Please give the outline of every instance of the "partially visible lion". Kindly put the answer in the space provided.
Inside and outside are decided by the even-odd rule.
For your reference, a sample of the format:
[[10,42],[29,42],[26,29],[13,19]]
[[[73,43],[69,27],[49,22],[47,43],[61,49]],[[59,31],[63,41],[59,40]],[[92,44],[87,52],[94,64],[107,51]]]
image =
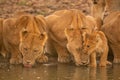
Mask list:
[[75,62],[76,65],[79,65],[80,63],[80,55],[82,47],[82,31],[86,31],[86,32],[90,33],[95,26],[89,16],[88,19],[83,13],[78,10],[73,9],[71,10],[63,10],[57,11],[51,15],[47,16],[46,18],[48,26],[48,41],[47,45],[48,49],[47,48],[48,53],[54,53],[56,52],[58,56],[58,61],[63,63],[70,62],[71,60]]
[[92,0],[91,14],[96,20],[97,22],[98,29],[100,30],[103,23],[103,20],[102,22],[104,13],[106,2],[105,4],[105,0]]
[[46,24],[46,22],[43,16],[35,16],[28,14],[24,15],[22,15],[16,18],[9,18],[5,20],[4,19],[3,26],[4,26],[3,29],[3,39],[5,47],[7,51],[7,52],[11,54],[10,63],[12,64],[16,64],[23,63],[24,66],[28,67],[32,67],[34,65],[35,61],[40,62],[47,62],[48,60],[47,56],[45,56],[44,51],[44,47],[47,39],[46,28],[45,30]]
[[3,27],[3,20],[4,19],[0,18],[0,53],[1,53],[3,42],[2,33],[3,29],[2,31]]
[[81,65],[86,65],[90,64],[90,66],[95,67],[96,67],[96,63],[97,65],[96,61],[96,57],[99,56],[100,56],[99,65],[99,66],[104,67],[106,66],[107,62],[108,50],[108,46],[107,39],[103,32],[101,31],[96,31],[90,34],[86,34],[86,36],[83,46],[83,53],[81,55]]
[[111,13],[105,18],[104,23],[103,27],[102,25],[102,30],[105,34],[108,39],[110,47],[111,47],[114,57],[114,61],[112,62],[116,63],[120,63],[120,52],[119,54],[120,50],[120,47],[119,49],[120,45],[120,39],[119,35],[120,31],[120,11],[116,11]]
[[119,42],[120,38],[119,40],[119,34],[118,36],[119,32],[120,23],[119,25],[120,17],[120,0],[106,0],[105,12],[104,15],[105,17],[103,23],[104,25],[102,27],[102,31],[104,32],[108,39],[110,47],[112,50],[114,57],[114,58],[113,62],[116,63],[120,63],[120,57],[119,50],[120,52],[119,48],[120,44]]
[[3,42],[3,23],[4,19],[2,18],[0,18],[0,54],[2,54],[5,58],[6,54],[6,53]]
[[120,9],[120,0],[105,0],[106,4],[105,9],[106,10],[110,13],[115,11],[119,11]]
[[92,0],[91,15],[96,18],[101,18],[102,20],[102,16],[104,15],[102,15],[105,8],[106,2],[105,4],[105,0]]

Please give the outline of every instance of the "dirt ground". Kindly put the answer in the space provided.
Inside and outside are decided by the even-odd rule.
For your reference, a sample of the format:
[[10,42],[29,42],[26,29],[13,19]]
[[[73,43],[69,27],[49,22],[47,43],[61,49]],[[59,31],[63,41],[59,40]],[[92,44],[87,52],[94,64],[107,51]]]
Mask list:
[[0,0],[0,16],[1,18],[5,18],[12,17],[15,12],[24,11],[34,14],[41,14],[45,16],[50,14],[51,13],[52,13],[57,10],[66,9],[78,9],[86,13],[87,14],[91,13],[90,12],[91,1],[89,0]]

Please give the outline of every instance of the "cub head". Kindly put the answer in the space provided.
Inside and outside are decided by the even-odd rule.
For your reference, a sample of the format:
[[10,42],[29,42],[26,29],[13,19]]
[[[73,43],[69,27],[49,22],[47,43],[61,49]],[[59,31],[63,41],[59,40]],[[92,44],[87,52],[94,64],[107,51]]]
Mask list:
[[33,66],[37,58],[43,54],[45,43],[47,39],[47,35],[46,32],[38,34],[39,33],[30,33],[26,30],[24,30],[20,32],[20,43],[19,48],[22,54],[23,58],[23,64],[25,67],[29,67]]
[[88,34],[84,34],[85,37],[83,45],[83,53],[81,55],[81,65],[85,65],[89,64],[89,58],[91,54],[95,52],[100,40],[100,36],[97,34],[93,32],[94,33]]
[[99,4],[103,3],[105,6],[105,0],[92,0],[92,3],[95,4]]
[[65,34],[67,38],[67,42],[68,40],[67,44],[67,48],[70,53],[73,54],[75,60],[76,64],[79,64],[80,63],[79,59],[81,58],[76,58],[74,55],[79,55],[77,57],[79,56],[80,57],[82,46],[82,41],[81,30],[79,29],[70,28],[66,28],[65,30]]

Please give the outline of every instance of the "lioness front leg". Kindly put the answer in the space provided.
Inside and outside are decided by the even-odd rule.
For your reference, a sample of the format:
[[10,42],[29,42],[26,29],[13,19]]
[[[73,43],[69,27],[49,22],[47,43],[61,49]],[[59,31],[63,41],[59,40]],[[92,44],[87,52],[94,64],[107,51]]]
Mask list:
[[62,63],[67,63],[71,61],[71,58],[69,53],[67,49],[67,48],[57,45],[56,47],[55,45],[56,50],[58,54],[58,61]]
[[[80,53],[77,52],[73,50],[69,50],[71,54],[72,55],[73,55],[76,67],[77,65],[78,67],[81,63]],[[72,51],[73,51],[73,52],[72,53]]]
[[37,62],[41,63],[45,63],[48,62],[48,57],[44,54],[40,55],[37,59]]
[[120,63],[120,51],[119,47],[120,47],[119,45],[111,45],[112,50],[113,52],[114,58],[113,63]]
[[96,59],[96,53],[95,52],[91,54],[90,55],[90,66],[92,67],[96,67],[97,66]]
[[15,50],[15,49],[11,51],[11,53],[10,64],[18,64],[22,63],[22,56],[20,52],[18,51],[20,50]]

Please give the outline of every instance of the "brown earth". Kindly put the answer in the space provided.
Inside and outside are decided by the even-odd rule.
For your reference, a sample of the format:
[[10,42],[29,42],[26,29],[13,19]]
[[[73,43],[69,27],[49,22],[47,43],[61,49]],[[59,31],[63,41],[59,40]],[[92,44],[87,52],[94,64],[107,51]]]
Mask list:
[[78,9],[86,13],[87,14],[91,13],[90,12],[90,8],[91,2],[88,0],[0,0],[0,16],[1,18],[5,18],[12,17],[15,12],[24,11],[34,14],[40,14],[45,15],[45,16],[50,14],[51,13],[52,13],[57,10],[66,9]]

